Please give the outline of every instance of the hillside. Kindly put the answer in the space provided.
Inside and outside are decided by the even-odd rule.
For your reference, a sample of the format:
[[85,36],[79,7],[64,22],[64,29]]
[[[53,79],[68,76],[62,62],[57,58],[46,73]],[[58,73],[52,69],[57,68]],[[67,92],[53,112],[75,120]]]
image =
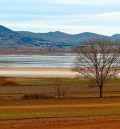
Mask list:
[[42,33],[35,33],[27,31],[14,31],[5,27],[1,25],[0,26],[0,49],[3,50],[42,50],[54,48],[55,49],[71,49],[75,47],[84,43],[84,41],[88,40],[89,39],[120,39],[120,35],[119,34],[111,36],[112,37],[102,35],[89,32],[86,32],[78,34],[73,34],[75,35],[65,33],[58,31],[54,32]]

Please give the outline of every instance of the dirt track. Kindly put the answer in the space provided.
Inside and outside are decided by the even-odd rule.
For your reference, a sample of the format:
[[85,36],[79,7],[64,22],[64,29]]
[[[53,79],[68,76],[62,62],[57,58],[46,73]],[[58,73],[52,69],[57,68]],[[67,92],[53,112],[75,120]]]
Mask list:
[[0,109],[40,109],[43,108],[41,109],[50,108],[72,108],[70,107],[75,108],[81,108],[79,107],[84,108],[86,107],[89,108],[95,107],[93,108],[97,107],[95,108],[100,107],[113,107],[120,106],[120,103],[109,103],[107,104],[71,104],[73,105],[69,104],[65,105],[66,104],[62,105],[49,105],[51,104],[47,105],[29,105],[23,106],[25,105],[19,106],[0,106]]
[[54,118],[34,119],[18,120],[8,120],[0,121],[0,129],[115,129],[120,129],[120,116],[118,115],[114,115],[110,116],[92,116],[86,117],[70,118]]

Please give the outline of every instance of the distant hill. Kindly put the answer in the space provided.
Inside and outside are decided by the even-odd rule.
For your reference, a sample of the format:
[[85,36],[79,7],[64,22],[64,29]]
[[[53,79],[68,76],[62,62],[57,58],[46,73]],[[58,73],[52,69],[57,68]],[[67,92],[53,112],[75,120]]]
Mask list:
[[26,31],[22,32],[17,32],[20,34],[24,36],[30,37],[38,39],[40,38],[48,41],[56,43],[57,41],[57,43],[60,42],[71,45],[80,44],[82,42],[83,42],[88,39],[94,39],[92,38],[96,39],[100,39],[99,38],[103,39],[105,38],[109,38],[109,37],[102,35],[97,34],[88,32],[78,34],[72,35],[57,31],[56,32],[40,33],[24,32]]
[[113,37],[111,38],[116,39],[120,39],[120,34],[116,34],[111,36]]
[[25,50],[35,50],[48,49],[52,48],[57,49],[70,49],[75,47],[79,45],[84,43],[86,40],[91,39],[120,39],[120,34],[118,34],[111,36],[112,37],[102,35],[89,32],[86,32],[78,34],[73,34],[75,35],[65,33],[58,31],[54,32],[42,33],[35,33],[27,31],[14,31],[5,27],[1,25],[0,26],[0,49],[4,50],[5,49],[10,50],[8,49],[20,50],[18,49]]

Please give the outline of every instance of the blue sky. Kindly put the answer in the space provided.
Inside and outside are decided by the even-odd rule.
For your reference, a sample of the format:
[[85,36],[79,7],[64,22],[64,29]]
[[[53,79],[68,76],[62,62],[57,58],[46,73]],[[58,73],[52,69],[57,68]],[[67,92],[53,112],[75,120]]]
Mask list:
[[0,24],[10,28],[14,30],[23,30],[37,32],[59,31],[61,31],[72,34],[84,32],[92,32],[101,34],[110,35],[117,33],[120,33],[120,0],[0,0]]

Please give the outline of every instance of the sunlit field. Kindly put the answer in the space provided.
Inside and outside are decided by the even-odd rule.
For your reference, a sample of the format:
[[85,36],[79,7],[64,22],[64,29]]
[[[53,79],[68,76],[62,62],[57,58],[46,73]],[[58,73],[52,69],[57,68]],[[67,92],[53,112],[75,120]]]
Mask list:
[[[80,128],[81,129],[85,127],[89,128],[90,129],[91,125],[94,128],[105,125],[106,127],[110,125],[110,129],[112,129],[115,125],[117,129],[119,129],[119,125],[120,105],[120,97],[114,97],[112,98],[83,98],[75,99],[77,98],[71,99],[52,99],[32,100],[13,100],[9,101],[1,100],[0,103],[0,124],[2,127],[2,129],[21,129],[19,128],[26,129],[37,129],[41,128],[48,129],[48,128],[53,129],[51,128],[60,129],[58,128],[65,129],[69,129],[68,127],[70,126],[70,129]],[[105,124],[105,121],[110,123],[109,125]]]
[[[120,104],[120,79],[113,79],[105,84],[104,93],[104,98],[99,98],[99,89],[95,86],[94,82],[92,82],[86,79],[81,79],[71,78],[73,79],[65,78],[58,79],[56,78],[40,78],[42,79],[36,78],[1,78],[0,83],[1,90],[0,99],[1,97],[0,104],[0,125],[2,125],[2,129],[40,129],[38,128],[47,129],[71,129],[80,128],[78,129],[86,128],[90,129],[92,125],[93,128],[99,127],[103,127],[104,124],[109,127],[109,125],[106,125],[104,121],[108,122],[111,121],[111,129],[114,127],[119,128]],[[57,92],[56,88],[59,86],[64,87],[68,86],[68,89],[64,97],[60,98],[57,97]],[[114,123],[119,122],[116,124]],[[87,122],[90,121],[90,123]]]
[[[67,90],[64,97],[66,98],[70,98],[89,97],[98,97],[99,95],[99,88],[97,87],[96,86],[94,82],[84,79],[79,79],[71,78],[73,79],[65,78],[60,79],[54,78],[45,78],[40,79],[30,78],[5,78],[0,80],[0,89],[1,87],[0,93],[1,99],[24,99],[24,95],[34,95],[32,94],[38,95],[42,95],[47,97],[45,98],[56,98],[57,96],[57,89],[60,85],[62,88],[67,87]],[[116,96],[120,96],[120,79],[112,79],[105,84],[104,89],[104,96],[107,97]]]

